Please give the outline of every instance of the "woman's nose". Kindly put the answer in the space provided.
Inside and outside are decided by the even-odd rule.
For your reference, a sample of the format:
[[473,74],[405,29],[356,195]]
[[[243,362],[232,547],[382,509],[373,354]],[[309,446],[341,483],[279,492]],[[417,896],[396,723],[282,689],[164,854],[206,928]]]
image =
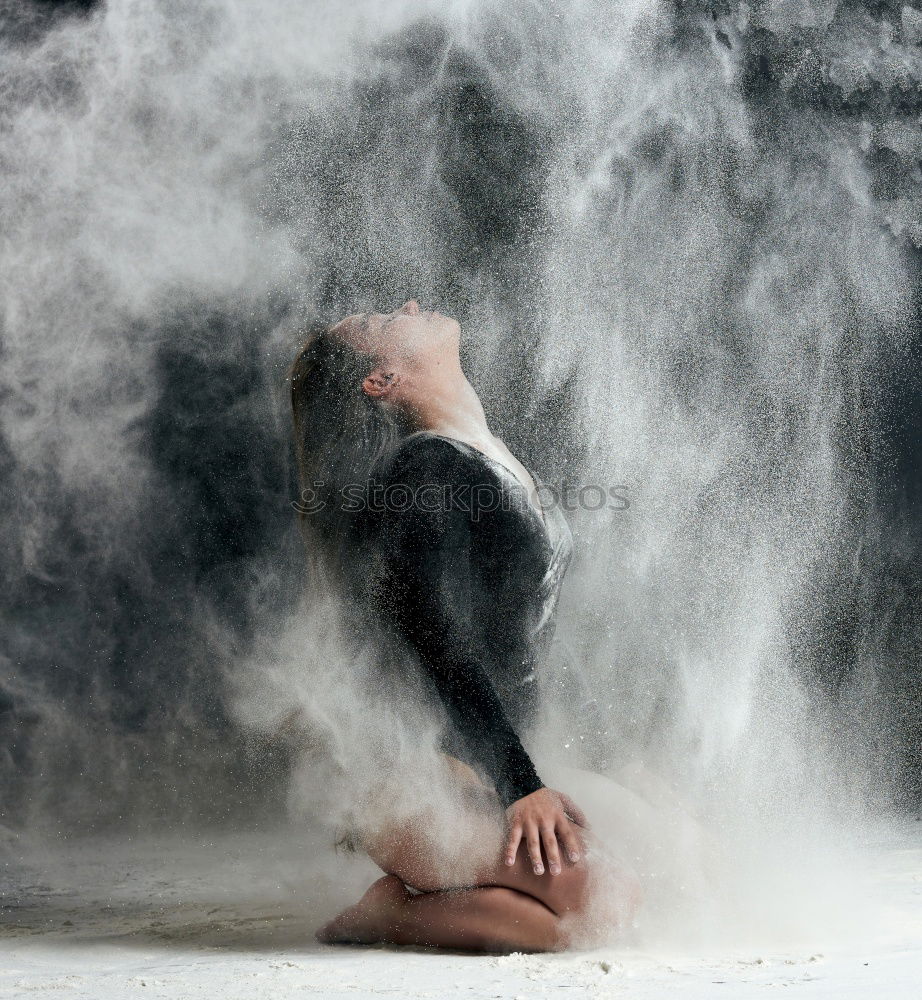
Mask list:
[[417,300],[411,299],[406,302],[402,308],[405,313],[411,315],[419,315],[420,309]]

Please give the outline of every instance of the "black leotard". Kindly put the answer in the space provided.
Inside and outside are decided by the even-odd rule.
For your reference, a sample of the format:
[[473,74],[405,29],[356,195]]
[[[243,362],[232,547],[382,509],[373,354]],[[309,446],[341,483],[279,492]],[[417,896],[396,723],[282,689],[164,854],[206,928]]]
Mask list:
[[572,535],[557,505],[540,511],[529,501],[526,489],[508,468],[459,440],[426,431],[406,436],[374,476],[385,489],[377,534],[379,548],[372,602],[392,635],[415,651],[453,725],[442,748],[472,765],[492,781],[504,806],[544,786],[518,736],[534,719],[538,703],[536,670],[552,637],[558,593],[571,556]]

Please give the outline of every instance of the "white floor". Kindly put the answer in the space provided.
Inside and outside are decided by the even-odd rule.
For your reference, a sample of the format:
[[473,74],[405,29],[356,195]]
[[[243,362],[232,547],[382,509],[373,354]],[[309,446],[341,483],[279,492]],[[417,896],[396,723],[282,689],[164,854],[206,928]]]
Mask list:
[[[862,849],[872,899],[855,901],[858,924],[867,911],[867,935],[840,937],[818,925],[784,946],[760,946],[757,931],[751,944],[681,947],[635,940],[598,951],[558,955],[486,957],[382,948],[332,948],[315,945],[310,930],[366,884],[374,871],[363,861],[335,857],[294,830],[205,837],[197,836],[39,845],[12,838],[1,848],[0,997],[57,996],[98,1000],[132,997],[215,998],[222,1000],[313,996],[356,999],[389,995],[411,998],[660,997],[680,990],[685,997],[764,997],[780,990],[806,997],[866,998],[917,997],[922,989],[922,823],[906,821]],[[324,871],[315,871],[318,856],[329,858]]]

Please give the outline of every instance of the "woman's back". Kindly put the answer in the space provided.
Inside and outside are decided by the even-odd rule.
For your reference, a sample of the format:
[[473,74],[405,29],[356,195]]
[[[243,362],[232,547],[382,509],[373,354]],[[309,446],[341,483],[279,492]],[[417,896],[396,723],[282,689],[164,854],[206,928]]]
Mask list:
[[363,533],[369,556],[368,593],[381,626],[416,654],[454,725],[442,748],[480,769],[494,784],[506,804],[542,785],[519,739],[535,717],[540,664],[554,631],[554,612],[571,551],[571,535],[562,514],[554,507],[542,512],[533,505],[523,484],[504,466],[457,439],[426,431],[406,436],[376,470]]

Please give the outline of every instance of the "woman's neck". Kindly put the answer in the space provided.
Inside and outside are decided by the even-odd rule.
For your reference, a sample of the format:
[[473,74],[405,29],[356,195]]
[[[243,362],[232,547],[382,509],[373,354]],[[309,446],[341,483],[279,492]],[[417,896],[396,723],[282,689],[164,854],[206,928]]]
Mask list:
[[417,430],[425,430],[473,442],[493,440],[483,408],[476,391],[459,368],[458,374],[450,378],[441,377],[426,384],[417,384],[413,399],[407,407],[412,425]]

